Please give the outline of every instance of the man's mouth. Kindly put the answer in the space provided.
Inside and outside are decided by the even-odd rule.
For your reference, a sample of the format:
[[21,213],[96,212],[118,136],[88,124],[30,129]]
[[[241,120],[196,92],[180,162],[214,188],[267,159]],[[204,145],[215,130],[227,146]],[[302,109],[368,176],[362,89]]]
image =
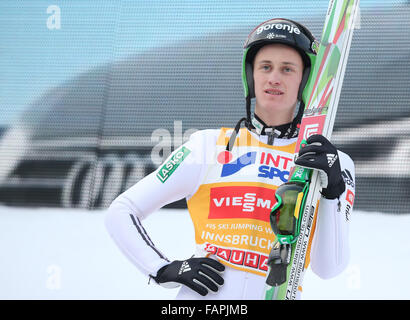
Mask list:
[[266,89],[264,92],[270,95],[282,95],[285,93],[282,90],[278,89],[274,89],[270,88],[272,89]]

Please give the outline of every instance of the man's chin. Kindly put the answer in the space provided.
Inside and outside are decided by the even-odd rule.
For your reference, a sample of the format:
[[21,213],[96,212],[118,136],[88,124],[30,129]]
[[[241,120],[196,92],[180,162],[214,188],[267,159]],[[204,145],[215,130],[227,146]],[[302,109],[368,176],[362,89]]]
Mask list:
[[282,119],[282,115],[289,114],[289,120],[293,119],[294,112],[296,104],[290,107],[287,107],[282,104],[278,103],[266,102],[268,103],[260,104],[256,104],[255,108],[255,112],[258,116],[262,116],[263,115],[271,117],[272,115],[276,115]]

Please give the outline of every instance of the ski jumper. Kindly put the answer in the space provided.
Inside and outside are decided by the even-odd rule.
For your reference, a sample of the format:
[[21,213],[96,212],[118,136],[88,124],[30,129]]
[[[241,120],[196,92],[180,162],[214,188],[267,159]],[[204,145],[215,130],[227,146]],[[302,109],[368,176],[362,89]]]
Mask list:
[[[166,257],[154,244],[141,224],[142,220],[165,205],[183,198],[187,199],[188,210],[194,226],[196,247],[195,256],[207,256],[217,259],[227,267],[224,274],[225,283],[218,291],[203,297],[183,285],[177,297],[181,299],[262,299],[267,269],[267,259],[275,238],[269,222],[270,211],[275,203],[275,190],[289,178],[289,172],[293,165],[293,155],[297,138],[275,138],[272,145],[268,144],[268,136],[258,135],[243,127],[236,138],[232,152],[224,151],[233,129],[224,128],[216,130],[202,130],[193,134],[188,142],[173,152],[159,168],[116,198],[108,209],[105,221],[107,229],[120,249],[137,268],[147,276],[151,275],[155,276],[158,269],[170,262]],[[337,199],[331,200],[321,197],[317,217],[313,226],[314,234],[309,245],[306,264],[306,268],[310,265],[315,273],[322,278],[330,278],[340,273],[347,266],[349,254],[348,237],[348,227],[354,199],[354,165],[350,157],[338,150],[342,172],[346,185],[346,191]],[[172,226],[178,233],[178,226]]]

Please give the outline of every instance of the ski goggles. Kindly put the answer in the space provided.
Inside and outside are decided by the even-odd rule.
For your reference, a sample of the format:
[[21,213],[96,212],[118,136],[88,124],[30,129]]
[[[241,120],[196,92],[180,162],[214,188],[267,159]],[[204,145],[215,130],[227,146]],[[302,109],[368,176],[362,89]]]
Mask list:
[[275,195],[277,202],[272,209],[270,216],[270,222],[272,229],[276,236],[279,243],[282,244],[291,244],[297,241],[300,231],[300,223],[301,211],[304,207],[304,206],[309,188],[309,182],[304,183],[297,181],[291,182],[291,181],[282,185],[276,190]]

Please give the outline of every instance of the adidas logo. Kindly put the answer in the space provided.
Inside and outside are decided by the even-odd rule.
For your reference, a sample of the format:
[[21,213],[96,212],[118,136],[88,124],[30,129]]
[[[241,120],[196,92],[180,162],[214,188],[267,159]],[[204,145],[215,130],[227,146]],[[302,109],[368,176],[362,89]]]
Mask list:
[[338,158],[337,154],[327,154],[327,159],[329,168],[332,167],[332,166],[337,159]]
[[185,272],[190,271],[191,269],[188,262],[186,261],[185,260],[182,264],[178,273],[180,275]]
[[354,179],[353,177],[349,170],[345,169],[346,170],[342,171],[342,177],[346,184],[352,186],[354,189],[355,187]]

